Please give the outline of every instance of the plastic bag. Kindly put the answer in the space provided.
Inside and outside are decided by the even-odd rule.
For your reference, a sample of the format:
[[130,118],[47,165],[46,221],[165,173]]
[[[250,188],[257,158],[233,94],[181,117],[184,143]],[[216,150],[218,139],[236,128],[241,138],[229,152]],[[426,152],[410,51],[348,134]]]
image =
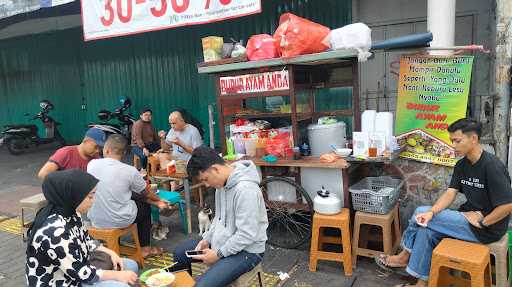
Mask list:
[[286,158],[288,155],[290,149],[291,151],[290,138],[290,134],[288,133],[282,133],[270,139],[267,139],[266,144],[266,153],[272,155],[277,156],[275,157]]
[[267,59],[270,59],[278,57],[277,50],[276,52],[275,42],[274,38],[270,35],[264,34],[258,34],[260,35],[255,35],[250,38],[247,44],[247,55],[249,60],[251,61]]
[[356,49],[358,52],[358,58],[360,62],[366,61],[371,54],[369,51],[371,47],[372,43],[371,38],[371,29],[366,25],[362,23],[354,23],[331,31],[328,38],[330,45],[333,50],[340,49]]
[[279,26],[275,32],[274,37],[278,54],[283,57],[289,57],[307,54],[322,52],[329,48],[328,43],[324,40],[329,34],[330,30],[329,28],[300,17],[290,13],[286,13],[280,16]]
[[223,37],[209,36],[207,37],[202,38],[202,43],[204,62],[219,60],[222,58],[223,44]]

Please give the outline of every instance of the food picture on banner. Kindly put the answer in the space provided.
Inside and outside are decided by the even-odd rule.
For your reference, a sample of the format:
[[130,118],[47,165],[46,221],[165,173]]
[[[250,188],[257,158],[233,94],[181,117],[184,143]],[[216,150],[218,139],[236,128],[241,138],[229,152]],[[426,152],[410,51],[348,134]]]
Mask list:
[[401,149],[401,157],[424,162],[449,166],[454,166],[458,159],[450,141],[447,129],[450,124],[459,118],[464,118],[466,114],[471,77],[473,56],[441,57],[411,56],[402,56],[400,63],[400,73],[395,127],[398,143]]

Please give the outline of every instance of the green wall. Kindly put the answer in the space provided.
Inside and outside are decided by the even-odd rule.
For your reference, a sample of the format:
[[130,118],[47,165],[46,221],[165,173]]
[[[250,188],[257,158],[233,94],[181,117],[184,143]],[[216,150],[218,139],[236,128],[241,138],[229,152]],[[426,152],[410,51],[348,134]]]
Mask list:
[[[173,29],[117,38],[83,42],[82,29],[73,29],[0,41],[0,126],[11,123],[29,123],[23,114],[37,112],[39,99],[48,99],[54,103],[56,109],[50,113],[57,120],[63,123],[60,130],[67,141],[79,142],[88,123],[96,121],[96,113],[101,109],[112,109],[117,106],[120,95],[130,97],[133,103],[131,111],[135,116],[143,106],[150,106],[154,112],[154,122],[158,129],[168,129],[167,116],[175,107],[184,107],[198,117],[207,132],[208,126],[207,105],[215,103],[214,85],[211,77],[197,74],[196,63],[202,62],[201,37],[213,35],[223,36],[226,41],[231,38],[247,40],[251,35],[263,33],[273,34],[281,14],[289,11],[332,28],[338,28],[351,22],[351,0],[262,0],[263,13],[217,23]],[[82,110],[82,104],[87,108]]]

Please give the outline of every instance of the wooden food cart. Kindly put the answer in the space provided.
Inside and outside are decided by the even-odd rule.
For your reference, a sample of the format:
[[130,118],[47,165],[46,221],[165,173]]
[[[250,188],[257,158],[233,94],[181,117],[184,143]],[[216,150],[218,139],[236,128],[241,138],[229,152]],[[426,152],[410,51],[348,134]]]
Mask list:
[[[296,147],[303,143],[304,134],[301,130],[305,125],[317,122],[318,118],[325,116],[335,116],[347,121],[347,135],[353,130],[360,130],[360,113],[357,52],[352,50],[339,50],[300,56],[292,58],[284,58],[218,65],[198,64],[198,73],[212,74],[215,78],[216,87],[218,120],[222,151],[226,154],[226,128],[237,119],[262,119],[275,122],[287,122],[291,126],[293,142]],[[257,158],[250,158],[260,169],[263,177],[262,186],[269,216],[269,244],[287,248],[295,248],[310,238],[312,202],[314,195],[310,190],[305,192],[301,182],[301,173],[306,169],[320,169],[326,172],[335,171],[334,176],[338,178],[341,185],[337,186],[347,208],[350,204],[348,185],[348,165],[346,160],[327,164],[314,157],[305,157],[298,160],[288,159],[280,159],[275,163],[269,163]],[[343,99],[350,103],[342,108],[329,104],[321,106],[317,99],[320,91],[341,89],[350,89],[352,94]],[[283,100],[280,110],[271,110],[253,109],[254,102],[263,101],[268,105],[267,98],[280,96]],[[275,194],[276,189],[289,192],[286,196]],[[295,196],[290,196],[290,190],[295,190]]]

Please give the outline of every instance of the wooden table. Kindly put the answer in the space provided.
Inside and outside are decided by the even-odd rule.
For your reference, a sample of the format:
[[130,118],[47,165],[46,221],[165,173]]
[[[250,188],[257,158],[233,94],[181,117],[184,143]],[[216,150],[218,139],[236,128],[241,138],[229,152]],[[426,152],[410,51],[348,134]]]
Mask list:
[[156,180],[183,180],[185,197],[186,212],[187,220],[187,230],[188,234],[192,234],[191,215],[191,200],[190,195],[191,191],[188,174],[182,173],[175,173],[170,176],[164,171],[158,171],[149,175]]
[[182,272],[178,272],[174,273],[176,277],[176,280],[173,286],[174,287],[191,287],[195,286],[195,282],[193,278],[191,277],[187,271],[180,271]]

